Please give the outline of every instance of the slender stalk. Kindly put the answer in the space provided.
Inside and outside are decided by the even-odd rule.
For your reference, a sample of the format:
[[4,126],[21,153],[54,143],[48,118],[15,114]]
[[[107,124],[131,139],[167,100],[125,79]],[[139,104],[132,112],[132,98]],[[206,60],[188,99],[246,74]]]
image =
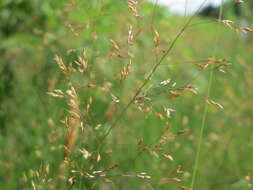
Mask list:
[[[194,189],[194,187],[196,180],[199,164],[200,155],[202,146],[203,137],[204,131],[206,124],[207,115],[208,111],[208,107],[206,103],[205,102],[204,111],[202,117],[200,132],[199,137],[197,151],[194,164],[193,176],[192,177],[191,188]],[[214,68],[214,64],[212,64],[211,67],[211,69],[209,77],[207,90],[206,99],[209,99],[210,96],[213,79]],[[214,55],[218,54],[217,53],[218,42],[219,40],[220,26],[218,26],[217,34],[216,39],[216,44],[214,50]],[[219,11],[219,20],[221,20],[223,11],[223,0],[222,0],[221,5]]]

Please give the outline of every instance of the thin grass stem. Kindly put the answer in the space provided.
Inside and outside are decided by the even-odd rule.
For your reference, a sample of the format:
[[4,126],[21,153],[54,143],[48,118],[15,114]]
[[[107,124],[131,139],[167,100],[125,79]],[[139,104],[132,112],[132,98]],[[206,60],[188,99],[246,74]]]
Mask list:
[[[203,137],[204,131],[206,124],[207,115],[208,111],[208,107],[205,103],[204,110],[202,117],[200,132],[199,137],[197,149],[196,157],[195,157],[193,173],[191,185],[191,188],[194,189],[194,186],[196,182],[197,172],[198,172],[200,156],[201,152]],[[210,96],[213,79],[214,69],[214,64],[212,64],[210,73],[209,77],[207,90],[206,99],[209,99]],[[219,25],[217,31],[216,44],[214,50],[214,55],[218,54],[217,53],[218,42],[219,40],[220,27]],[[223,0],[222,0],[221,5],[219,11],[219,20],[221,20],[223,11]]]

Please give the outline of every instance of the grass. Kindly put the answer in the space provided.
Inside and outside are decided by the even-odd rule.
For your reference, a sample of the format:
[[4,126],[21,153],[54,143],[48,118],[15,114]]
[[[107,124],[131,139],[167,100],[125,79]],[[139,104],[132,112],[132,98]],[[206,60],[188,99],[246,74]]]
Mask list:
[[[197,174],[201,150],[201,148],[203,140],[203,136],[206,123],[208,107],[207,104],[205,104],[203,114],[201,123],[199,139],[197,151],[195,160],[193,172],[191,186],[192,190],[194,187],[194,186]],[[212,64],[207,88],[206,100],[209,100],[210,98],[212,84],[213,80],[213,76],[215,67],[214,64]],[[220,7],[218,20],[222,20],[223,6],[223,0]],[[217,35],[216,46],[218,46],[218,42],[220,33],[220,28],[218,28],[217,31]],[[214,56],[216,55],[217,47],[215,47],[214,52]]]
[[[126,2],[98,1],[98,3],[75,1],[64,10],[62,5],[54,5],[54,13],[47,23],[45,31],[36,30],[17,33],[3,41],[1,57],[9,64],[1,64],[1,115],[1,132],[0,145],[4,152],[0,156],[0,189],[189,189],[192,182],[194,163],[197,147],[201,144],[201,152],[197,166],[198,171],[193,189],[249,189],[252,182],[251,154],[252,144],[251,93],[252,81],[251,51],[252,33],[248,34],[247,40],[240,39],[234,30],[210,19],[193,17],[185,24],[185,18],[176,17],[167,12],[164,8],[141,2],[138,9],[133,1]],[[203,142],[198,143],[201,122],[204,108],[208,116],[202,126]],[[212,95],[206,104],[206,89],[210,84],[212,80]],[[217,27],[220,27],[218,46],[215,41],[217,35]],[[56,100],[48,96],[47,91],[51,95],[61,97]],[[211,71],[213,80],[208,79]],[[224,6],[224,15],[228,14]],[[55,53],[59,57],[54,61]]]

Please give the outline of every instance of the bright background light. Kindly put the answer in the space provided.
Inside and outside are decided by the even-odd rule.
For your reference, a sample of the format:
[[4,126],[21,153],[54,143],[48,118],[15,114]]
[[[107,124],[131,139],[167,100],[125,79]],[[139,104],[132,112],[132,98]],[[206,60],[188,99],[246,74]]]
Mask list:
[[[167,6],[169,9],[170,10],[175,13],[184,14],[185,12],[185,10],[186,0],[158,0],[158,3],[161,5]],[[205,0],[187,0],[187,14],[191,14],[195,12],[201,5]],[[216,7],[220,5],[222,1],[223,0],[207,0],[205,4],[205,6],[211,5]],[[156,2],[156,0],[155,0],[151,0],[149,1]]]

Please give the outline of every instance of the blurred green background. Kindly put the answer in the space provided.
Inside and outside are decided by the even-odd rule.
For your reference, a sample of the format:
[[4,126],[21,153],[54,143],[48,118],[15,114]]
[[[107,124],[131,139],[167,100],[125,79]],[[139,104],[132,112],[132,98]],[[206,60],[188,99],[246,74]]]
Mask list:
[[[49,180],[43,181],[44,178],[55,180],[62,157],[65,130],[60,121],[67,114],[65,101],[53,99],[46,94],[55,88],[66,89],[65,81],[54,60],[55,53],[61,56],[66,64],[77,58],[84,47],[87,51],[88,64],[92,65],[92,73],[85,77],[79,76],[71,80],[80,85],[92,82],[102,85],[109,81],[112,86],[109,94],[92,89],[80,89],[79,93],[81,101],[85,102],[92,96],[91,119],[87,124],[94,127],[101,123],[105,129],[110,124],[111,120],[127,103],[152,67],[156,60],[151,24],[159,34],[161,50],[165,50],[184,24],[187,18],[170,13],[165,7],[155,7],[151,3],[140,1],[139,10],[141,17],[136,19],[132,14],[125,1],[121,0],[74,1],[0,0],[0,149],[0,189],[55,189]],[[177,42],[175,47],[159,68],[150,82],[154,85],[169,78],[179,87],[188,84],[196,86],[199,92],[196,96],[186,92],[181,98],[169,99],[167,94],[160,94],[160,89],[152,89],[152,106],[155,111],[162,112],[162,105],[176,110],[171,117],[161,120],[153,115],[141,112],[135,106],[131,106],[107,139],[105,149],[113,152],[108,156],[104,152],[101,162],[96,165],[97,170],[119,163],[119,167],[112,171],[111,182],[97,180],[90,182],[80,177],[70,189],[91,189],[92,184],[98,182],[94,189],[178,189],[178,185],[190,186],[200,128],[209,76],[209,70],[199,70],[192,62],[206,59],[211,56],[228,59],[232,64],[225,73],[215,70],[210,97],[224,106],[223,111],[213,106],[209,106],[195,190],[246,190],[252,188],[253,176],[253,65],[253,33],[243,34],[217,23],[214,18],[197,16]],[[171,134],[184,130],[190,131],[182,135],[173,136],[163,149],[174,157],[174,162],[145,152],[139,155],[136,145],[141,138],[146,146],[155,146],[166,125],[171,126]],[[253,23],[252,6],[250,0],[241,5],[241,17],[234,15],[233,2],[228,2],[224,6],[223,18],[232,20],[238,25],[246,22],[250,27]],[[76,151],[72,154],[73,168],[85,169],[87,160],[77,151],[80,147],[92,152],[96,151],[93,136],[83,135],[78,138]],[[131,51],[132,73],[123,85],[119,80],[119,72],[128,60],[114,55],[110,39],[118,43],[123,53]],[[147,181],[134,178],[114,177],[118,174],[132,174],[145,172],[153,178]],[[175,177],[172,171],[180,166],[183,172],[175,175],[183,181],[160,184],[163,177]],[[129,47],[127,43],[129,25],[133,26],[134,33],[138,33],[133,46]],[[122,101],[115,105],[111,100],[110,92]],[[67,53],[69,49],[77,49],[72,53]],[[45,178],[46,170],[49,165],[50,170]]]

